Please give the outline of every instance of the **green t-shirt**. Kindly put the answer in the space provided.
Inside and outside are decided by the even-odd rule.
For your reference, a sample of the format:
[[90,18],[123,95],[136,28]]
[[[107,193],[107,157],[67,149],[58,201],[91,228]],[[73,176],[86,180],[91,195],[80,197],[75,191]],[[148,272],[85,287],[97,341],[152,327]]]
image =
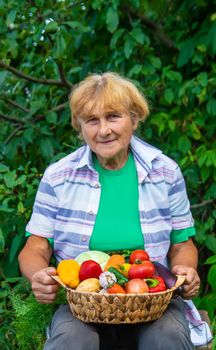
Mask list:
[[99,179],[101,186],[101,193],[99,207],[94,227],[89,246],[91,250],[99,250],[104,251],[130,249],[144,249],[144,241],[141,229],[138,204],[138,178],[135,163],[132,154],[129,153],[128,159],[125,165],[120,170],[114,170],[104,169],[99,163],[95,155],[93,158],[94,166],[99,174]]
[[[119,170],[108,170],[101,167],[95,155],[93,157],[95,167],[98,172],[101,185],[101,194],[99,208],[89,246],[91,250],[115,250],[144,248],[144,238],[141,230],[138,203],[138,182],[137,173],[134,160],[132,154],[130,153],[127,162],[124,167]],[[194,236],[196,233],[194,226],[180,230],[172,230],[170,237],[171,244],[175,244],[187,241],[190,237]],[[49,242],[53,249],[53,238],[48,238]],[[32,234],[26,231],[26,238]]]

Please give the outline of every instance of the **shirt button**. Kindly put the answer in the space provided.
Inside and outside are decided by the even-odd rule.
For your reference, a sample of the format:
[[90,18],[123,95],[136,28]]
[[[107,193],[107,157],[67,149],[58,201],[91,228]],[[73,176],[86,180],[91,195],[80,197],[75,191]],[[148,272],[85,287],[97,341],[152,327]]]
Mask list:
[[87,238],[86,237],[82,237],[82,242],[86,242],[87,240]]
[[89,214],[92,215],[94,214],[93,211],[89,211]]

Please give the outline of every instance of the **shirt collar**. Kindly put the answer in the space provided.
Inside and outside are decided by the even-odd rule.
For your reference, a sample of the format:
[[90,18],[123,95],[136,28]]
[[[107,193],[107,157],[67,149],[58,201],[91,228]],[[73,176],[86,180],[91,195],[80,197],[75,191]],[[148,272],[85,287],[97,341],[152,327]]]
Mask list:
[[152,162],[158,155],[162,153],[162,151],[147,143],[137,137],[133,135],[131,141],[131,148],[135,161],[138,174],[138,182],[141,183],[146,177],[151,170],[152,168]]
[[[152,168],[152,162],[158,155],[162,153],[162,151],[150,145],[139,138],[133,135],[131,139],[131,143],[130,144],[132,153],[134,157],[138,173],[139,183],[143,181]],[[86,145],[82,147],[82,153],[81,153],[77,164],[77,168],[81,168],[86,166],[95,172],[95,170],[93,166],[92,153],[89,146],[87,145]]]
[[92,151],[91,152],[90,147],[87,145],[84,145],[82,148],[82,153],[80,155],[79,159],[77,163],[77,168],[82,168],[86,166],[92,170],[95,171],[94,166],[93,168]]

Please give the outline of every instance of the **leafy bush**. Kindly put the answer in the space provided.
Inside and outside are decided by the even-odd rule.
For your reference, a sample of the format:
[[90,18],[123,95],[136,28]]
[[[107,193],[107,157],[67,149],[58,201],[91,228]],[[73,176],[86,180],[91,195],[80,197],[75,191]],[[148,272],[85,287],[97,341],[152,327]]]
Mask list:
[[[151,115],[145,124],[140,125],[139,135],[152,144],[160,148],[180,164],[185,177],[192,210],[196,223],[197,235],[195,240],[199,250],[199,270],[202,282],[200,297],[194,300],[199,307],[208,310],[213,325],[216,306],[216,259],[215,217],[216,177],[215,126],[216,106],[215,88],[216,82],[216,67],[214,58],[216,51],[216,15],[212,11],[214,1],[203,0],[177,1],[114,0],[110,1],[99,0],[76,2],[69,0],[54,1],[46,0],[25,1],[1,0],[0,33],[2,37],[0,68],[0,117],[1,121],[0,144],[0,240],[1,266],[0,315],[2,348],[9,349],[15,348],[20,340],[15,338],[13,326],[11,320],[14,313],[15,301],[11,302],[10,295],[14,289],[17,294],[22,285],[19,275],[17,256],[24,243],[25,226],[30,216],[37,187],[42,174],[46,166],[77,148],[80,142],[70,125],[70,113],[68,103],[68,96],[73,85],[82,79],[90,72],[116,71],[132,79],[148,98],[151,109]],[[22,306],[22,300],[17,297],[16,301]]]

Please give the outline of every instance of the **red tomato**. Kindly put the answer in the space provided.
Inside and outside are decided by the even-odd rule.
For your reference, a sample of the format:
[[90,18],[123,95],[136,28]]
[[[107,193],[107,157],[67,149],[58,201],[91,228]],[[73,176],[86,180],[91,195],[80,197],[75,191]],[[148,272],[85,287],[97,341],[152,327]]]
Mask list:
[[149,289],[149,288],[146,282],[143,280],[139,278],[135,278],[126,283],[125,288],[126,292],[128,293],[137,294],[148,293]]
[[129,279],[140,278],[140,279],[149,278],[153,277],[155,273],[155,268],[154,264],[150,261],[144,261],[140,264],[132,264],[128,272],[128,275]]
[[126,292],[120,285],[116,284],[113,285],[113,286],[107,289],[108,293],[111,294],[126,294]]
[[100,265],[95,261],[91,260],[86,260],[81,264],[79,272],[79,280],[82,281],[89,278],[98,278],[101,273],[102,273],[102,269]]
[[134,250],[131,254],[129,258],[129,260],[130,264],[137,263],[139,263],[143,261],[149,260],[149,256],[147,252],[144,250]]

